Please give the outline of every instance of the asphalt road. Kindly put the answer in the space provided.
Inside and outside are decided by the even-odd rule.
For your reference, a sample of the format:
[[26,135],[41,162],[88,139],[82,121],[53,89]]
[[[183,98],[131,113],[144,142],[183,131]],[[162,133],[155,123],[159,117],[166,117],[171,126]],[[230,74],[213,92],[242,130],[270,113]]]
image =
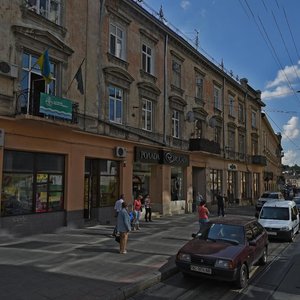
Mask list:
[[299,278],[300,264],[300,234],[298,234],[294,242],[290,243],[281,241],[270,241],[269,247],[268,264],[265,266],[260,266],[254,267],[251,271],[251,275],[248,287],[244,289],[240,290],[235,289],[234,285],[230,283],[196,278],[185,278],[180,272],[164,281],[134,296],[129,300],[159,300],[166,299],[189,300],[195,299],[224,300],[246,300],[250,299],[261,300],[273,300],[300,299],[300,282]]

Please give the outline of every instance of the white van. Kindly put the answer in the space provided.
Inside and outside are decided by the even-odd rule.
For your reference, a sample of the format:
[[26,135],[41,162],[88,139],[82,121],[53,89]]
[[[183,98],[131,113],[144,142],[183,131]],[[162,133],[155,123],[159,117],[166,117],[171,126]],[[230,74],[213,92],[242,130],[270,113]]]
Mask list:
[[295,235],[299,230],[299,213],[297,209],[295,201],[275,201],[269,201],[264,204],[260,212],[258,217],[258,221],[266,230],[270,238],[271,237],[293,241]]

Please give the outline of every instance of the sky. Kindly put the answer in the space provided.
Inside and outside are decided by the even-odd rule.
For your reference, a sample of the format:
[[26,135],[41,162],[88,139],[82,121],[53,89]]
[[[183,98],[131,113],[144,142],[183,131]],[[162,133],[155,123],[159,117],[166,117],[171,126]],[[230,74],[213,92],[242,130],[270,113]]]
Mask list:
[[247,78],[250,86],[254,89],[262,91],[262,99],[266,106],[263,109],[275,133],[281,133],[284,156],[282,160],[283,164],[291,166],[296,164],[300,167],[300,122],[299,118],[300,108],[300,0],[138,0],[137,2],[155,16],[162,9],[165,24],[181,35],[196,47],[197,35],[198,37],[198,45],[197,49],[214,63],[219,66],[223,61],[224,68],[235,78]]

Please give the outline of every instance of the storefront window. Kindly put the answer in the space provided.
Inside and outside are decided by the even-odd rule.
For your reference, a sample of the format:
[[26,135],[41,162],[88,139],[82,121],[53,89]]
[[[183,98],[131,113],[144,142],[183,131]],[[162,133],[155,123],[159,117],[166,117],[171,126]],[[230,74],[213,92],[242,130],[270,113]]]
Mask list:
[[214,169],[210,170],[210,178],[211,188],[210,186],[212,197],[212,202],[215,203],[216,201],[216,194],[217,196],[218,192],[222,192],[222,170],[221,170]]
[[32,211],[32,200],[33,192],[32,188],[33,180],[33,174],[22,174],[5,173],[3,176],[2,187],[1,210],[1,216],[8,215],[15,215],[31,213]]
[[132,195],[133,199],[136,199],[140,194],[143,195],[150,193],[150,188],[151,168],[152,164],[140,163],[135,163],[133,169],[133,180],[132,178],[133,186]]
[[4,152],[4,162],[2,188],[1,211],[2,216],[55,211],[63,209],[64,193],[64,156],[60,155],[24,152],[18,151],[10,151],[8,150]]
[[183,200],[183,169],[179,167],[171,167],[171,200],[174,201],[179,200]]

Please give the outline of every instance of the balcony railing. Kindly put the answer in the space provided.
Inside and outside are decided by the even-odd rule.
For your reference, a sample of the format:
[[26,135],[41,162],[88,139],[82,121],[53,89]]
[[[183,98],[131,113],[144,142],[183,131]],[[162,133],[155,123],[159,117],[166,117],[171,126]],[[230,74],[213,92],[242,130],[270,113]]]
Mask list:
[[253,155],[252,158],[252,162],[253,164],[262,165],[266,166],[267,164],[267,160],[265,156],[257,155]]
[[54,98],[58,99],[67,103],[71,108],[67,116],[61,111],[59,109],[55,109],[55,113],[50,111],[42,113],[41,110],[41,93],[37,96],[36,94],[32,94],[30,90],[26,89],[18,93],[16,107],[16,115],[27,115],[36,116],[42,118],[64,122],[72,124],[78,124],[78,112],[79,104],[73,101],[52,96],[48,95],[50,99],[54,99]]
[[201,138],[197,138],[199,139],[190,139],[189,142],[189,150],[192,151],[203,151],[216,154],[221,154],[220,144],[216,142]]

